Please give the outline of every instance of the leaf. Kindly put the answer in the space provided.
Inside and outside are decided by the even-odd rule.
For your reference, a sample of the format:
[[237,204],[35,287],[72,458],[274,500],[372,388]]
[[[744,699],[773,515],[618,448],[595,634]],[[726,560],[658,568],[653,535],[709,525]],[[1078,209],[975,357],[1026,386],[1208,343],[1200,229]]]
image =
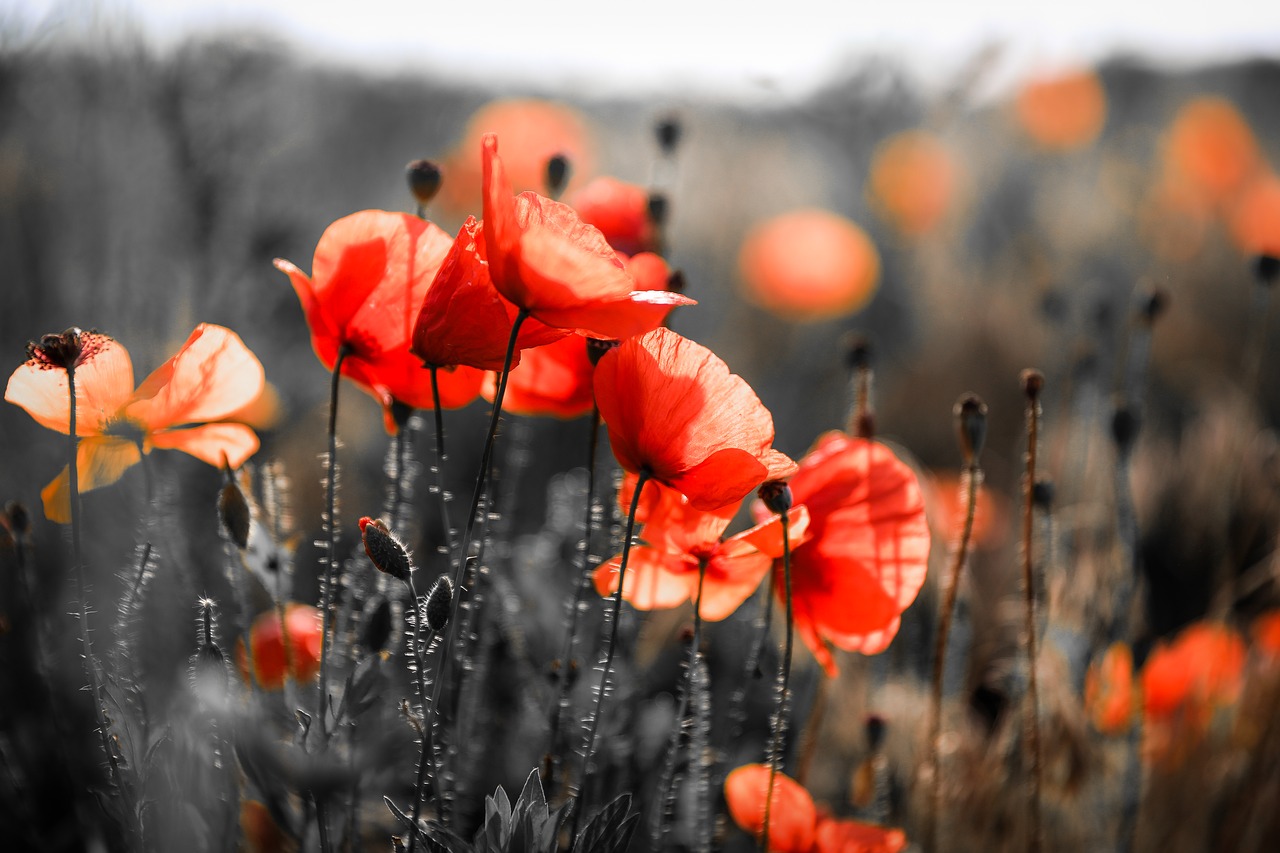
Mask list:
[[636,827],[640,815],[630,814],[631,794],[622,794],[598,812],[581,832],[573,845],[573,853],[620,853],[625,850]]

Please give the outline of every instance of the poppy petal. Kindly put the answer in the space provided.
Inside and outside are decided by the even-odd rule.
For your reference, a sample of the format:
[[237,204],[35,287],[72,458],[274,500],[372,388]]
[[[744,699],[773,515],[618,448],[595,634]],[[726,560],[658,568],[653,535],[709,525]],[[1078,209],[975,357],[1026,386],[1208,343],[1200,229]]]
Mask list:
[[[636,545],[629,550],[627,570],[622,597],[639,610],[668,609],[677,607],[690,599],[687,577],[690,573],[690,564],[681,556],[671,555],[650,547]],[[621,559],[619,555],[597,567],[593,576],[594,585],[601,596],[612,596],[617,590]],[[696,562],[691,568],[696,581]]]
[[815,836],[814,853],[900,853],[907,848],[907,837],[901,829],[881,826],[853,820],[839,820],[819,816]]
[[[511,370],[503,400],[503,410],[515,414],[530,416],[552,416],[562,418],[576,418],[591,411],[595,402],[592,382],[593,366],[588,356],[586,339],[572,334],[554,343],[524,351],[520,364]],[[491,403],[496,393],[497,373],[486,373],[481,395]]]
[[[81,436],[99,435],[129,399],[133,391],[133,372],[130,357],[123,345],[106,335],[92,332],[81,333],[83,355],[75,368],[77,407],[76,433]],[[69,391],[66,371],[32,358],[20,365],[10,377],[4,399],[21,407],[43,426],[64,433],[69,431]]]
[[592,301],[565,307],[549,307],[538,309],[536,316],[551,326],[576,329],[589,336],[615,340],[621,340],[653,330],[662,324],[674,307],[698,304],[693,299],[672,292],[652,290],[635,290],[619,298]]
[[[141,452],[135,443],[124,438],[101,436],[90,436],[80,440],[77,450],[78,489],[83,493],[115,483],[127,469],[141,460]],[[63,471],[41,491],[41,495],[46,517],[57,523],[71,523],[69,468],[64,467]]]
[[[812,796],[798,783],[779,771],[775,775],[770,810],[770,826],[769,849],[778,853],[810,853],[814,840],[817,812]],[[736,768],[725,779],[725,798],[731,817],[740,828],[758,838],[762,834],[770,771],[765,764],[750,764]]]
[[259,448],[259,439],[252,429],[242,424],[230,423],[213,423],[182,429],[158,431],[150,435],[151,446],[156,448],[180,450],[216,467],[221,467],[225,462],[233,468],[240,468]]
[[181,424],[218,420],[250,404],[261,396],[265,383],[264,370],[258,359],[230,329],[212,324],[200,324],[192,333],[177,353],[148,377],[137,390],[128,409],[129,416],[144,424],[150,432]]

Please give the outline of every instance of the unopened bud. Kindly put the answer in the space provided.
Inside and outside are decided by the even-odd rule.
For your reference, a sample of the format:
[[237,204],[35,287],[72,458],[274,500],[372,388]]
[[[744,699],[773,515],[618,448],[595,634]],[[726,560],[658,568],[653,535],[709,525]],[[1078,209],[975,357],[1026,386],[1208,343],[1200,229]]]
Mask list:
[[1268,253],[1264,253],[1257,256],[1254,261],[1254,273],[1260,285],[1269,286],[1280,280],[1280,258]]
[[233,543],[242,551],[248,547],[251,516],[249,506],[245,497],[239,487],[233,480],[229,480],[221,489],[218,500],[219,517],[224,530]]
[[616,348],[620,345],[621,341],[605,339],[587,338],[586,343],[587,354],[590,362],[593,366],[597,365],[600,359],[608,352]]
[[441,170],[434,162],[424,159],[411,161],[406,167],[406,179],[410,191],[419,205],[424,206],[428,205],[438,193],[442,185],[443,176]]
[[1140,420],[1138,414],[1127,403],[1121,402],[1116,405],[1112,416],[1111,427],[1112,436],[1117,448],[1122,454],[1126,454],[1132,449],[1140,428]]
[[757,493],[759,498],[771,512],[780,515],[789,511],[793,503],[793,497],[791,489],[785,482],[778,480],[770,480],[760,486]]
[[964,462],[968,465],[975,465],[985,443],[986,432],[987,406],[979,397],[973,394],[965,394],[956,404],[953,411],[956,420],[958,439]]
[[404,545],[393,535],[382,521],[362,516],[359,523],[365,550],[371,561],[377,569],[402,581],[408,581],[412,570],[412,562]]
[[1037,400],[1044,387],[1044,375],[1038,370],[1030,368],[1022,371],[1020,378],[1020,382],[1023,393],[1029,400]]
[[30,516],[24,505],[16,501],[11,501],[6,505],[5,510],[11,529],[16,535],[24,536],[30,532]]
[[682,126],[678,118],[672,114],[658,120],[655,126],[655,134],[661,150],[664,154],[670,155],[674,153],[680,141],[682,134]]
[[658,228],[662,228],[666,224],[669,214],[669,200],[665,194],[658,192],[651,192],[648,198],[648,213],[650,221]]
[[545,169],[545,183],[549,195],[554,198],[560,196],[568,182],[571,172],[571,165],[568,157],[562,153],[558,153],[548,159]]
[[359,644],[368,653],[375,654],[387,648],[392,633],[392,615],[390,603],[384,596],[374,595],[367,600],[363,608],[360,621]]
[[1043,479],[1039,479],[1034,484],[1032,488],[1032,499],[1033,505],[1044,511],[1048,511],[1052,509],[1055,496],[1055,486],[1051,480]]
[[426,623],[429,630],[439,633],[446,627],[452,611],[453,591],[453,583],[447,575],[442,574],[438,578],[427,595],[426,610]]
[[666,290],[671,293],[684,294],[687,286],[687,280],[682,270],[677,269],[670,272],[668,277],[666,286]]
[[873,353],[870,341],[863,336],[853,333],[849,333],[844,337],[842,344],[844,349],[846,365],[851,370],[869,369],[872,365],[872,357]]
[[884,742],[887,726],[887,721],[882,717],[876,714],[867,715],[865,722],[865,729],[870,750],[873,752],[879,751]]
[[1161,288],[1154,288],[1142,296],[1139,306],[1139,313],[1142,320],[1150,326],[1168,307],[1169,299],[1168,292]]

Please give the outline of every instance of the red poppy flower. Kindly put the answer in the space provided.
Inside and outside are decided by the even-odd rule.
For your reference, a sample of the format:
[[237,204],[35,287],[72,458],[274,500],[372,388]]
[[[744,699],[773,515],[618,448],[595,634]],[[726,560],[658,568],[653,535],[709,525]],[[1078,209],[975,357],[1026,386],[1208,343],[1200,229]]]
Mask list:
[[[273,690],[282,688],[288,675],[299,683],[308,683],[318,675],[323,639],[323,630],[320,612],[315,608],[301,603],[290,603],[285,610],[285,626],[288,636],[287,656],[278,613],[274,609],[264,613],[255,620],[250,632],[255,682],[265,689]],[[243,678],[248,679],[248,669],[242,637],[237,642],[237,662]]]
[[1142,675],[1145,714],[1148,720],[1169,719],[1180,712],[1202,720],[1216,708],[1234,703],[1241,692],[1245,650],[1243,642],[1236,632],[1223,625],[1201,622],[1184,629],[1172,643],[1160,643],[1148,657]]
[[1086,673],[1084,696],[1085,709],[1097,730],[1105,734],[1114,735],[1128,732],[1136,707],[1132,653],[1126,643],[1114,643],[1105,653]]
[[[589,413],[594,406],[593,373],[594,367],[589,358],[585,341],[577,334],[549,344],[524,351],[518,366],[511,371],[503,401],[503,410],[515,414],[530,416],[549,416],[570,419]],[[624,260],[627,271],[632,275],[638,290],[665,290],[670,274],[665,261],[655,254],[645,252]],[[498,374],[489,371],[480,392],[485,399],[492,402],[496,393]],[[524,339],[525,326],[521,327],[520,339]],[[501,368],[501,358],[493,370]],[[551,330],[563,335],[565,330]],[[529,318],[525,324],[536,322]]]
[[[778,853],[899,853],[907,848],[907,839],[902,830],[850,820],[835,819],[819,811],[808,791],[785,774],[776,773],[770,813],[769,850]],[[759,838],[763,832],[764,809],[770,768],[763,764],[749,764],[735,769],[725,780],[725,796],[730,815],[741,829]]]
[[1273,610],[1261,616],[1252,625],[1252,635],[1255,646],[1269,662],[1280,662],[1280,610]]
[[[820,438],[790,481],[794,503],[809,508],[811,537],[792,552],[792,592],[796,630],[830,676],[838,670],[827,643],[845,650],[873,654],[884,651],[898,631],[901,613],[914,601],[926,576],[930,539],[921,489],[915,473],[883,444],[831,431]],[[783,572],[775,563],[774,581],[779,595],[783,595]],[[764,510],[757,504],[757,516]]]
[[[462,366],[486,370],[500,370],[504,363],[512,326],[518,310],[494,288],[483,253],[480,223],[473,217],[468,217],[442,262],[422,302],[413,332],[410,350],[426,365],[451,369]],[[513,356],[512,367],[520,363],[522,349],[542,346],[561,339],[570,334],[568,330],[549,327],[529,317],[522,323]]]
[[[779,772],[775,776],[769,811],[770,821],[769,850],[778,853],[809,853],[814,848],[817,812],[813,799],[805,788],[789,777]],[[725,779],[725,798],[730,815],[740,828],[758,838],[763,834],[764,817],[770,770],[765,764],[749,764],[734,769]]]
[[[222,422],[256,401],[264,391],[264,372],[260,362],[233,331],[220,326],[201,324],[169,361],[159,367],[135,390],[131,360],[125,348],[109,336],[82,332],[83,354],[76,367],[77,433],[81,438],[77,452],[78,483],[81,493],[113,483],[154,448],[182,450],[212,465],[239,467],[258,449],[259,441],[252,428],[242,423]],[[11,375],[4,398],[22,407],[40,424],[66,434],[70,429],[67,373],[33,356]],[[66,469],[41,492],[47,517],[64,524],[70,520],[70,471]]]
[[1231,211],[1229,224],[1233,239],[1241,249],[1252,254],[1280,255],[1280,177],[1268,172],[1249,180],[1243,187]]
[[484,234],[487,258],[494,285],[506,298],[546,325],[575,329],[595,337],[622,339],[656,328],[675,305],[694,304],[691,299],[664,291],[641,291],[598,229],[583,223],[572,208],[529,191],[513,197],[494,134],[486,134],[483,141],[484,185]]
[[694,509],[713,510],[741,499],[766,480],[785,479],[796,470],[795,462],[772,448],[774,433],[772,417],[742,378],[729,372],[727,365],[708,349],[662,327],[640,337],[628,339],[600,359],[595,371],[594,386],[598,408],[609,429],[610,444],[621,467],[632,473],[646,472],[654,479],[685,495]]
[[627,254],[654,250],[655,230],[649,212],[649,193],[642,187],[610,177],[597,177],[565,200],[577,211],[583,221],[598,228],[613,248]]
[[880,260],[875,246],[858,225],[840,216],[823,210],[800,210],[776,217],[752,229],[745,238],[739,253],[739,268],[749,299],[767,310],[795,320],[816,320],[845,315],[862,309],[873,298],[879,280]]
[[[430,377],[408,348],[421,305],[453,242],[439,227],[407,214],[366,209],[338,220],[328,227],[317,244],[311,278],[287,260],[276,259],[275,266],[289,276],[305,312],[315,353],[330,371],[342,346],[349,351],[342,364],[342,372],[382,404],[388,433],[397,431],[390,409],[394,401],[418,409],[434,408]],[[477,397],[482,374],[467,367],[440,376],[441,405],[447,408],[462,407]]]
[[[709,512],[695,509],[684,495],[657,482],[649,485],[637,510],[637,519],[645,524],[640,536],[643,542],[631,548],[623,597],[639,609],[662,609],[698,601],[699,565],[706,562],[700,611],[702,617],[713,622],[729,617],[759,586],[775,559],[783,556],[782,524],[779,516],[723,541],[721,537],[739,507],[737,501]],[[617,588],[621,554],[597,567],[593,578],[600,595],[611,596]],[[788,512],[791,547],[804,540],[808,523],[807,510],[800,506]],[[619,492],[619,503],[625,510],[630,506],[638,477],[628,473]]]
[[1016,97],[1015,112],[1017,121],[1030,139],[1042,148],[1053,150],[1068,150],[1089,144],[1097,138],[1105,122],[1107,108],[1105,91],[1097,75],[1088,70],[1080,70],[1054,77],[1035,80],[1024,86]]
[[1176,174],[1186,180],[1212,202],[1223,202],[1263,166],[1263,161],[1253,129],[1233,103],[1218,97],[1200,97],[1187,102],[1179,111],[1169,131],[1166,154],[1168,164]]

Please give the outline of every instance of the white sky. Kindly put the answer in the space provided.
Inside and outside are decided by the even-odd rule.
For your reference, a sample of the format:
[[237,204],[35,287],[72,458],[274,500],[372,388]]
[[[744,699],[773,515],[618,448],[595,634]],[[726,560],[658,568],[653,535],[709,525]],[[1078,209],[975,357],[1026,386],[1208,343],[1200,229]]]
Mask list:
[[167,44],[196,29],[259,26],[299,45],[306,54],[378,69],[430,69],[483,82],[566,84],[590,91],[690,92],[745,95],[802,92],[849,59],[870,53],[902,57],[924,83],[943,83],[983,46],[1001,45],[996,76],[1008,79],[1100,58],[1120,50],[1174,64],[1250,56],[1280,57],[1280,3],[1273,0],[949,0],[771,0],[386,0],[0,0],[0,22],[12,15],[27,26],[43,19],[71,32],[90,19],[111,21],[132,15],[154,39]]

